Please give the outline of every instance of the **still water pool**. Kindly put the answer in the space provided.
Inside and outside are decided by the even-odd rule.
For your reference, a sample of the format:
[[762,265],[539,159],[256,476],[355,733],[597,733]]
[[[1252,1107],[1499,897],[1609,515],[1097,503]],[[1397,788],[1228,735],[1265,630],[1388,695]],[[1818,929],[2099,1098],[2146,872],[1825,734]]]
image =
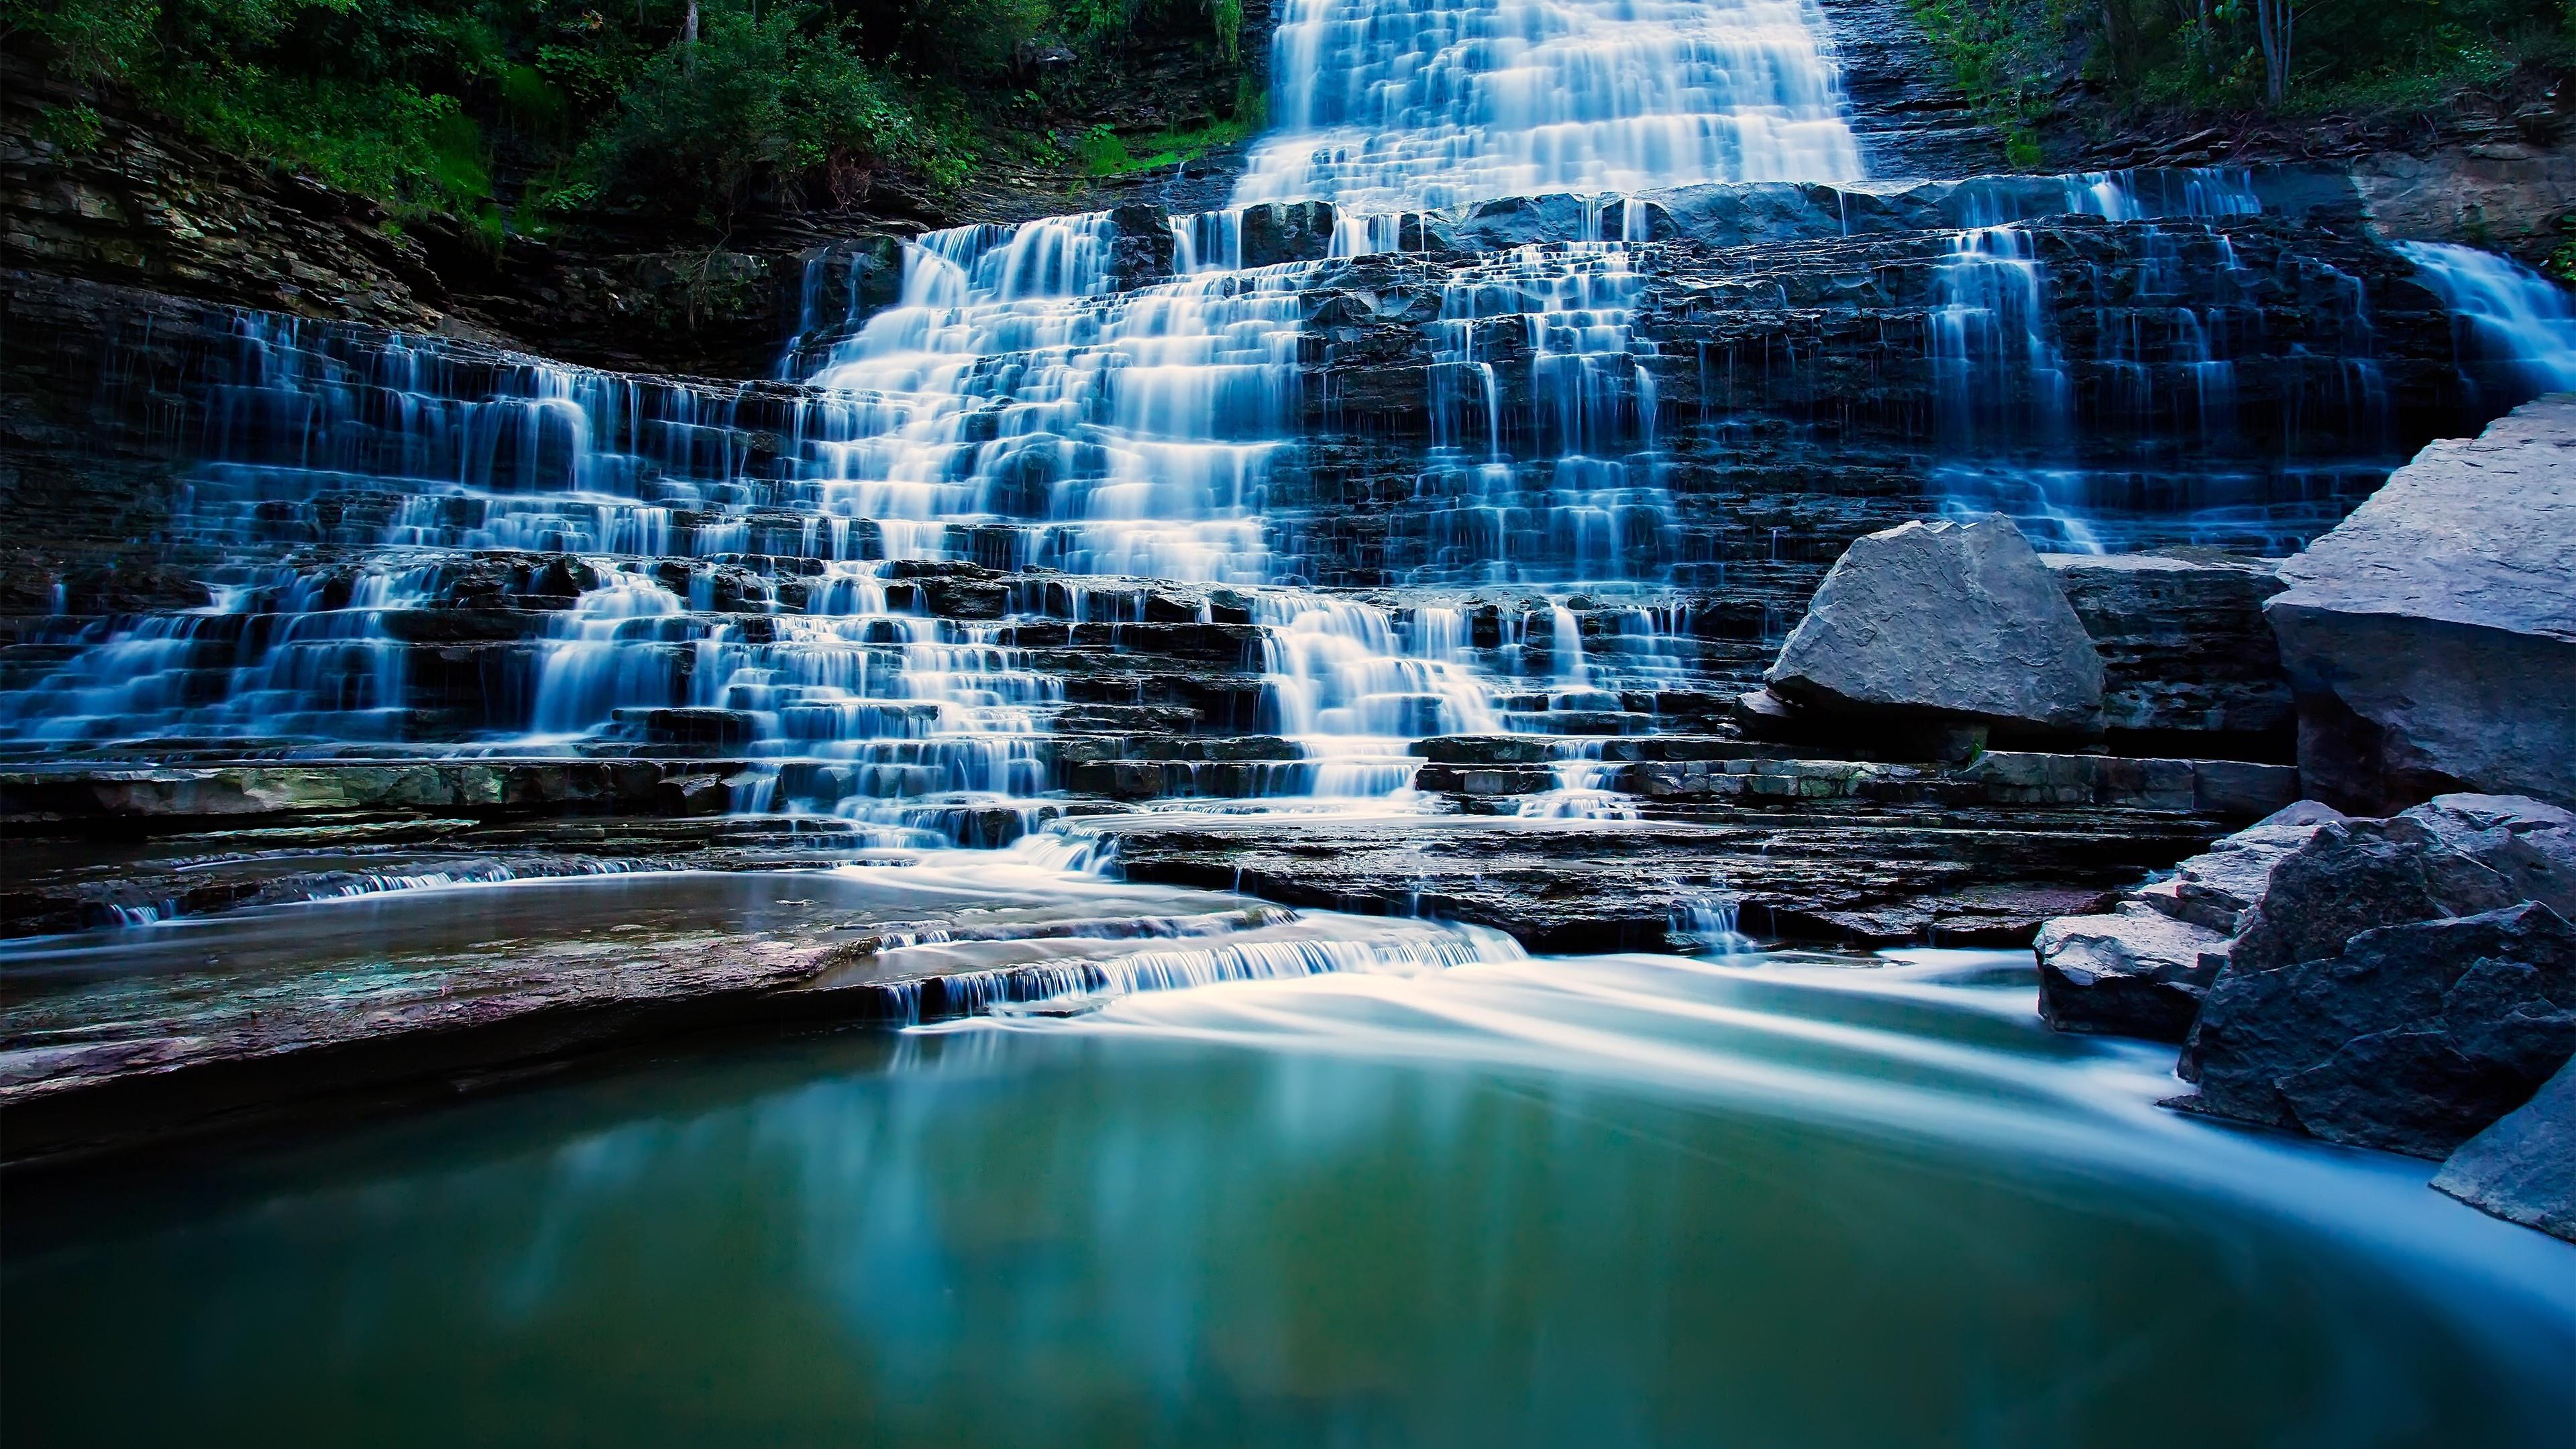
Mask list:
[[1803,957],[1538,959],[1139,995],[1072,1019],[1033,1016],[660,1055],[409,1117],[82,1182],[12,1188],[0,1306],[9,1443],[1206,1445],[2550,1445],[2576,1442],[2576,1249],[2475,1213],[2425,1188],[2431,1165],[2229,1131],[2162,1112],[2171,1052],[2050,1035],[2033,1017],[2025,957],[1911,952],[1859,968]]

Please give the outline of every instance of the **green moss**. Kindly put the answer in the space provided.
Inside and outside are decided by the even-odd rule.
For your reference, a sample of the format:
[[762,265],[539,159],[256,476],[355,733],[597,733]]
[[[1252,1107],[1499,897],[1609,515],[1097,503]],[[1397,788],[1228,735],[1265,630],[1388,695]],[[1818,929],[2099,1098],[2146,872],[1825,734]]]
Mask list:
[[1190,161],[1219,146],[1240,143],[1257,134],[1263,125],[1256,107],[1255,113],[1215,121],[1198,128],[1161,131],[1129,141],[1105,126],[1095,127],[1080,140],[1075,151],[1088,175],[1105,177],[1157,169]]

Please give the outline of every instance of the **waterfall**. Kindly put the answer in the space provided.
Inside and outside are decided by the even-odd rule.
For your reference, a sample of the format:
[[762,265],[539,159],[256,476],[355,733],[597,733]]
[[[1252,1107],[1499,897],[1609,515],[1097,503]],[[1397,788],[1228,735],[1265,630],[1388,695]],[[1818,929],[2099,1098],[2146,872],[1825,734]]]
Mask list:
[[[185,478],[162,536],[202,598],[32,624],[0,665],[0,748],[322,757],[432,754],[699,761],[690,799],[837,818],[873,845],[1002,844],[1084,796],[1409,801],[1424,736],[1494,734],[1551,786],[1510,807],[1532,816],[1629,816],[1604,738],[1715,729],[1863,503],[1775,507],[1770,478],[1839,471],[1838,428],[1926,434],[1937,462],[1867,466],[1866,495],[2009,513],[2054,547],[2114,551],[2152,535],[2295,547],[2385,471],[2385,458],[2245,455],[2268,406],[2341,439],[2388,415],[2366,280],[2220,228],[2264,209],[2254,173],[2220,169],[1991,178],[1907,190],[1749,185],[1856,180],[1862,171],[1818,14],[1802,0],[1291,0],[1273,41],[1275,129],[1255,143],[1228,209],[1174,217],[1148,205],[830,245],[807,258],[795,333],[770,378],[726,385],[620,376],[453,342],[251,314],[198,364]],[[2502,257],[2409,243],[2417,279],[2453,311],[2461,369],[2490,405],[2576,381],[2576,328],[2564,292]],[[1713,184],[1780,248],[1695,237],[1685,188]],[[1797,330],[1866,289],[1876,337]],[[1738,420],[1728,398],[1769,393],[1776,345],[1787,387],[1822,393]],[[2264,353],[2266,329],[2314,319],[2320,344]],[[1105,837],[1048,857],[1105,861]]]
[[2500,374],[2502,383],[2518,395],[2496,399],[2502,406],[2512,406],[2540,393],[2576,389],[2576,309],[2566,289],[2512,258],[2457,244],[2401,242],[2395,248],[2418,267],[2418,278],[2450,309],[2463,366]]
[[1236,204],[1315,197],[1358,215],[1427,209],[1504,196],[1617,192],[1717,180],[1841,180],[1863,172],[1813,7],[1784,0],[1291,0],[1273,38],[1274,133],[1257,146],[1236,192]]

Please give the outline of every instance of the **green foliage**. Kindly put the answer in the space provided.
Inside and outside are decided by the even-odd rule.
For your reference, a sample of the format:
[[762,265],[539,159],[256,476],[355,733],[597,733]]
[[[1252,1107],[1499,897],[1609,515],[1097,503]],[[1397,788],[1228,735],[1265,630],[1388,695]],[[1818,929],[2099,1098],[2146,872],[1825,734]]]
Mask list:
[[1088,175],[1102,177],[1152,170],[1188,161],[1217,146],[1243,141],[1259,131],[1262,121],[1257,110],[1187,130],[1164,130],[1129,142],[1105,126],[1096,126],[1080,140],[1075,151]]
[[38,34],[55,50],[57,69],[79,80],[112,80],[124,77],[136,61],[152,50],[160,7],[158,0],[0,0],[0,30]]
[[[1056,165],[1068,159],[1048,133],[1049,112],[1093,102],[1133,46],[1187,37],[1239,73],[1240,0],[703,0],[697,44],[680,43],[688,0],[0,0],[0,33],[36,36],[58,72],[85,83],[121,86],[207,141],[248,158],[298,168],[408,214],[449,213],[496,245],[508,224],[542,230],[598,206],[640,207],[724,227],[745,207],[849,202],[889,168],[940,188],[958,185],[982,157],[1010,155]],[[1192,155],[1231,136],[1219,128],[1083,149],[1103,174]],[[48,140],[73,147],[98,144],[97,113],[77,106],[47,113]]]
[[97,149],[103,138],[103,119],[94,108],[85,104],[67,106],[47,105],[41,107],[33,130],[34,138],[75,155],[88,153]]
[[649,62],[621,100],[618,117],[593,145],[595,170],[642,200],[671,195],[695,197],[708,220],[724,224],[761,183],[792,183],[815,172],[884,163],[909,165],[932,173],[953,172],[955,159],[897,88],[808,6],[778,2],[764,16],[724,7],[704,10],[700,44],[675,46]]
[[[1909,0],[1927,32],[1981,112],[2004,130],[2015,164],[2036,164],[2039,129],[2053,116],[2061,90],[2079,81],[2108,96],[2115,107],[2210,112],[2252,109],[2263,105],[2264,66],[2255,25],[2258,0]],[[2394,117],[2426,114],[2462,88],[2497,86],[2521,65],[2565,66],[2576,57],[2576,7],[2559,0],[2309,0],[2299,6],[2283,113],[2307,116],[2339,111]]]

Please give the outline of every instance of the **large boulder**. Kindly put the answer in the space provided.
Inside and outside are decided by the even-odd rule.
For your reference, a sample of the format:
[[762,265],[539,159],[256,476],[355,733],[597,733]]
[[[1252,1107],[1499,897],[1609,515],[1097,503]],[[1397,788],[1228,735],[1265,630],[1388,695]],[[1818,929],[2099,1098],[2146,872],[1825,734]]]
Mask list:
[[2576,814],[2529,798],[2458,794],[2442,796],[2391,819],[2330,821],[2265,871],[2257,908],[2239,921],[2237,941],[2227,951],[2228,970],[2258,972],[2334,955],[2357,933],[2379,927],[2472,914],[2534,899],[2576,919]]
[[2273,869],[2307,843],[2322,825],[2345,818],[2328,807],[2303,801],[2216,843],[2207,852],[2182,862],[2170,877],[2130,891],[2112,912],[2051,920],[2034,941],[2042,1017],[2060,1031],[2110,1034],[2183,1042],[2208,989],[2266,894]]
[[2576,803],[2576,571],[2576,394],[2557,394],[2519,408],[2475,439],[2437,441],[2396,472],[2360,509],[2280,568],[2289,588],[2266,604],[2300,708],[2300,762],[2311,792],[2346,809],[2376,812],[2463,787]]
[[1993,514],[1967,523],[1911,523],[1860,538],[1836,562],[1764,680],[1772,693],[1799,706],[1828,711],[1925,714],[1984,723],[2002,730],[2077,731],[2097,724],[2103,693],[2103,665],[2082,623],[2037,555],[2009,520]]
[[2042,556],[2096,646],[2104,665],[2103,724],[2122,748],[2184,755],[2287,759],[2295,737],[2295,707],[2262,604],[2283,588],[2274,563],[2201,549],[2167,553]]
[[2526,902],[2506,909],[2362,931],[2333,955],[2262,971],[2229,971],[2211,988],[2190,1038],[2199,1095],[2179,1105],[2239,1120],[2298,1128],[2325,1140],[2440,1158],[2522,1103],[2576,1052],[2576,929],[2545,904]]
[[2500,1119],[2454,1152],[2431,1182],[2435,1188],[2494,1215],[2576,1242],[2576,1060],[2560,1068],[2524,1105]]

